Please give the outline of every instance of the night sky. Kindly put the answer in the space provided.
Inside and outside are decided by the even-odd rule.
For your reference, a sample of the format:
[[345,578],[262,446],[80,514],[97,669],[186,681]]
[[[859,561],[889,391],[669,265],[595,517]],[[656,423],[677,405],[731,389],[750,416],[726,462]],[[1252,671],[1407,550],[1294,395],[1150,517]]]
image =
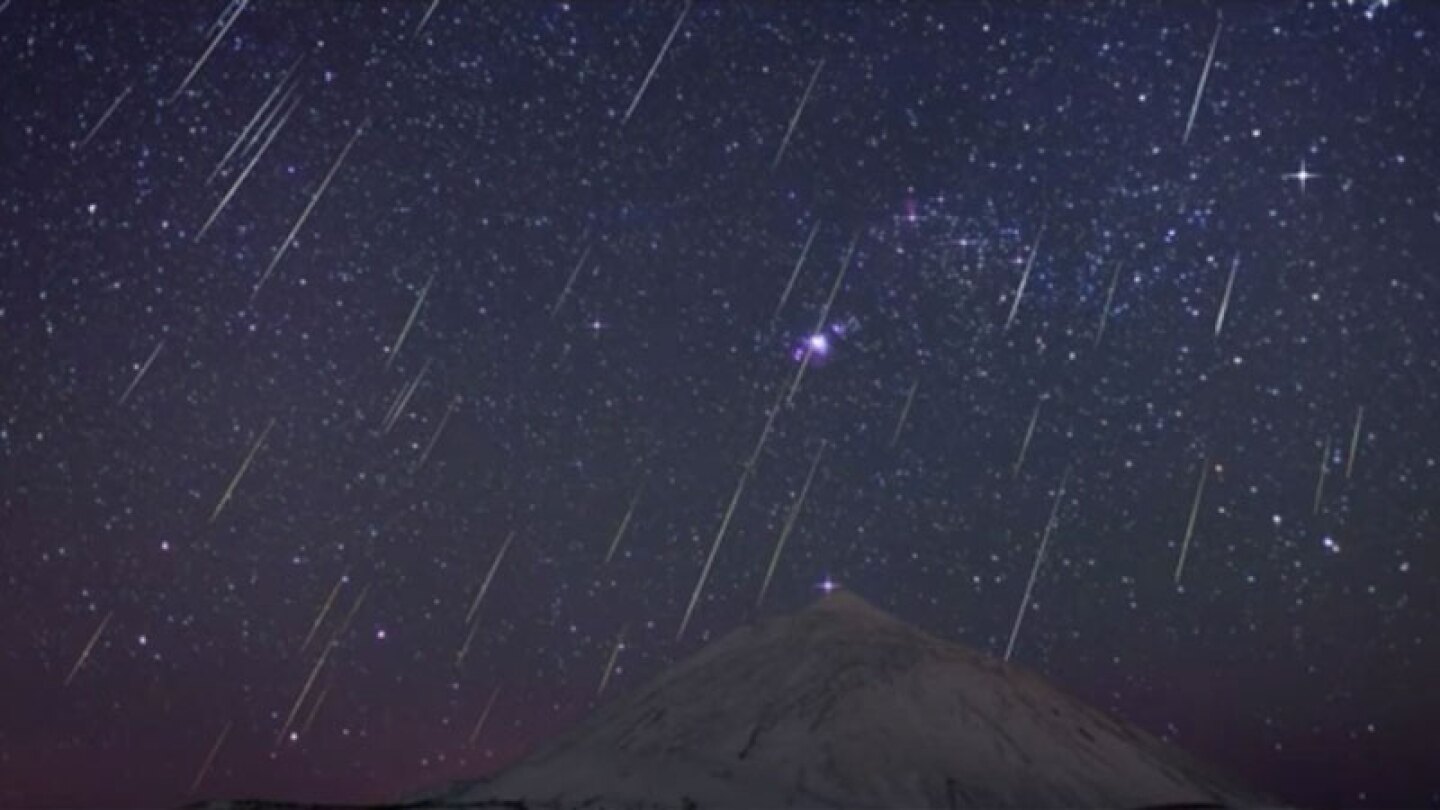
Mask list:
[[[157,806],[209,795],[379,802],[449,778],[484,775],[742,622],[799,608],[838,583],[922,629],[1003,656],[1057,495],[1059,505],[1011,660],[1290,802],[1440,807],[1440,274],[1440,7],[1419,0],[1210,3],[346,2],[105,2],[0,0],[0,803],[15,806]],[[758,610],[764,574],[818,452],[819,463]],[[683,636],[678,631],[728,512],[730,518]],[[605,693],[596,692],[624,632]]]

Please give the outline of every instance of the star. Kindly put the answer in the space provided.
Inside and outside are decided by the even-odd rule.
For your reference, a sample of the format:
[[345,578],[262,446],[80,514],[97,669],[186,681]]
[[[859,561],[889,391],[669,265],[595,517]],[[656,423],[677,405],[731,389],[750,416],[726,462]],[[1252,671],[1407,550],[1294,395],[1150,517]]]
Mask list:
[[1309,172],[1303,159],[1302,159],[1299,170],[1295,172],[1286,173],[1283,179],[1291,179],[1299,182],[1301,192],[1304,193],[1308,181],[1322,176],[1315,173]]

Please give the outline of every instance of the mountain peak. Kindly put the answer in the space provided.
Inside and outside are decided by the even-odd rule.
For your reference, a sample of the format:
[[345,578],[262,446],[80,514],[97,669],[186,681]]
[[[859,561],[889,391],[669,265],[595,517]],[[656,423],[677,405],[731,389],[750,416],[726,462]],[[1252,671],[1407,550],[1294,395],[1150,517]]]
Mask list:
[[1032,674],[899,621],[850,591],[836,589],[793,614],[742,627],[668,669],[631,693],[602,706],[578,727],[544,745],[524,761],[486,780],[458,783],[426,797],[436,808],[508,801],[563,810],[597,806],[660,808],[820,807],[824,808],[1106,806],[1253,806],[1264,801],[1192,761],[1179,751],[1062,693]]
[[853,591],[843,588],[836,588],[812,602],[805,610],[809,612],[819,612],[872,620],[879,619],[894,622],[899,621],[887,613],[878,608]]

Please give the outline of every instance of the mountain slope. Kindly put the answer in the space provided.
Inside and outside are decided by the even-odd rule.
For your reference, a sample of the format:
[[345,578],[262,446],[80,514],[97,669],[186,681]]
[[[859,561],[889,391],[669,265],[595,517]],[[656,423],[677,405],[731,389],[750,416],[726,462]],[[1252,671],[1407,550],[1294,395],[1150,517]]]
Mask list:
[[738,630],[663,673],[643,688],[598,710],[591,718],[492,779],[454,784],[422,798],[428,803],[466,806],[510,800],[531,808],[772,807],[881,808],[912,807],[1071,807],[1257,806],[1265,799],[1201,767],[1178,751],[1061,693],[1031,673],[917,631],[844,591],[827,596],[805,610]]

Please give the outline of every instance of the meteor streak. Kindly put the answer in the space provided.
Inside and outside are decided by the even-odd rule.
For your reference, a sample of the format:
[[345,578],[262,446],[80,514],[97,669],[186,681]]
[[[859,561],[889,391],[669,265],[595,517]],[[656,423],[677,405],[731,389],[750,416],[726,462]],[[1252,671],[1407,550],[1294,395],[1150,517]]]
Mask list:
[[367,118],[357,129],[340,153],[300,216],[277,250],[266,270],[254,288],[250,299],[252,304],[261,289],[286,253],[316,205],[325,192],[354,145],[369,123]]
[[821,225],[821,221],[817,219],[807,238],[787,284],[782,294],[772,317],[772,322],[777,320],[791,293],[813,242]]
[[386,360],[385,369],[389,369],[403,344],[425,302],[435,277],[433,272],[420,291],[405,323],[391,348]]
[[621,627],[614,646],[605,666],[600,683],[597,689],[597,696],[603,692],[607,685],[617,660],[620,652],[624,647],[624,638],[629,625]]
[[157,344],[121,396],[116,404],[122,406],[139,384],[148,371],[163,347],[164,341],[162,338]]
[[1037,423],[1042,401],[1037,401],[1037,405],[1032,413],[1032,417],[1029,423],[1016,460],[1013,466],[1012,477],[1017,476],[1022,466]]
[[[279,121],[268,133],[259,150],[255,152],[202,226],[197,232],[194,239],[197,243],[206,233],[248,177],[288,121],[291,115],[299,104],[299,99],[295,98],[289,103]],[[286,100],[291,99],[287,94]]]
[[133,84],[125,88],[111,104],[78,144],[72,144],[72,148],[76,151],[83,151],[133,89]]
[[401,389],[387,414],[382,426],[382,433],[388,433],[404,413],[409,402],[421,383],[432,361],[428,358],[425,363],[412,381]]
[[551,306],[550,316],[553,320],[570,293],[572,288],[590,253],[592,246],[587,245],[568,278],[566,283],[554,304]]
[[1215,32],[1212,39],[1207,56],[1196,90],[1182,139],[1182,145],[1187,144],[1197,115],[1199,106],[1205,89],[1220,37],[1222,26],[1220,16],[1217,12],[1217,20]]
[[1117,263],[1108,288],[1104,307],[1102,311],[1098,326],[1094,340],[1094,347],[1098,346],[1103,335],[1108,318],[1122,265]]
[[1070,473],[1071,468],[1067,467],[1058,488],[1051,512],[1042,535],[1042,541],[1037,552],[1014,624],[1009,639],[1003,659],[1008,662],[1011,658],[1021,624],[1029,603],[1038,572],[1050,537],[1057,524],[1058,511]]
[[475,616],[485,595],[488,590],[503,559],[515,536],[516,532],[512,530],[507,536],[495,557],[467,613],[466,619],[467,623],[471,622]]
[[772,162],[772,170],[778,167],[789,143],[803,111],[807,103],[817,79],[825,62],[822,58],[817,64],[801,99],[790,121],[784,137]]
[[671,31],[667,37],[641,85],[634,97],[621,122],[622,127],[626,124],[640,102],[664,57],[672,43],[691,7],[691,0],[687,0]]
[[919,379],[916,379],[910,388],[890,442],[892,448],[898,441],[905,425],[914,400],[915,395],[918,388]]
[[113,616],[112,610],[103,619],[90,638],[76,662],[63,682],[63,686],[68,686],[88,659],[94,646],[98,641]]
[[[826,301],[822,308],[815,328],[811,334],[818,335],[822,333],[832,307],[853,257],[861,231],[857,229],[848,245],[841,265]],[[787,404],[792,403],[814,350],[814,340],[806,340],[800,365],[791,386],[786,400]]]
[[612,559],[631,521],[633,513],[643,491],[643,482],[636,490],[632,497],[622,520],[617,529],[603,562],[608,564]]
[[216,520],[225,506],[231,499],[236,487],[251,463],[254,457],[265,440],[275,423],[275,419],[271,418],[247,454],[212,513],[210,520],[211,524]]
[[473,745],[477,739],[487,720],[500,693],[500,687],[496,686],[489,697],[483,710],[469,738],[468,742]]
[[332,649],[336,646],[336,642],[327,644],[313,666],[307,679],[293,704],[275,741],[277,747],[281,744],[314,682],[319,672],[325,663]]
[[186,89],[194,77],[207,61],[216,47],[226,34],[235,21],[243,12],[248,4],[249,0],[239,0],[234,12],[228,16],[218,32],[213,36],[204,52],[193,64],[191,69],[174,92],[167,100],[167,104],[173,103]]
[[736,488],[729,503],[718,531],[686,609],[676,637],[677,642],[682,638],[687,627],[723,539],[736,506],[742,494],[749,477],[748,470],[740,475]]
[[1324,483],[1328,474],[1328,465],[1332,442],[1331,438],[1327,435],[1324,445],[1320,462],[1318,478],[1316,487],[1312,514],[1318,515],[1322,503]]
[[[267,122],[271,120],[275,109],[279,109],[279,104],[272,110],[271,105],[286,86],[292,74],[304,58],[303,54],[288,68],[238,136],[207,178],[206,183],[212,182],[223,170],[248,136],[254,131],[258,132],[264,130],[255,130],[255,125],[264,116]],[[286,93],[287,97],[294,89],[293,85]],[[266,115],[268,110],[271,115]]]
[[213,762],[232,727],[234,721],[229,721],[220,732],[190,786],[189,793],[193,794],[197,790],[212,766]]
[[440,0],[433,0],[411,36],[417,36],[421,33],[440,3]]
[[1346,468],[1346,479],[1350,478],[1357,453],[1359,440],[1361,435],[1361,428],[1364,412],[1363,406],[1358,406],[1356,417],[1354,424]]
[[412,471],[412,474],[418,472],[425,464],[439,439],[455,409],[461,401],[461,397],[457,395],[452,398],[446,409],[436,429]]
[[1201,472],[1182,544],[1181,551],[1174,574],[1174,579],[1177,587],[1180,583],[1184,565],[1198,516],[1198,512],[1209,468],[1207,454],[1202,460]]
[[333,605],[334,601],[345,581],[345,576],[343,573],[332,588],[312,624],[298,652],[303,653],[313,639],[324,619]]
[[1237,254],[1232,261],[1232,265],[1220,307],[1217,316],[1214,329],[1214,334],[1218,338],[1224,323],[1238,267],[1239,255]]
[[792,505],[777,542],[759,592],[756,602],[756,608],[760,606],[765,596],[787,539],[801,511],[822,456],[826,447],[826,443],[822,442],[814,457],[801,491]]
[[1029,254],[1009,313],[1005,325],[1005,330],[1009,329],[1015,318],[1026,288],[1031,271],[1048,223],[1043,223]]

